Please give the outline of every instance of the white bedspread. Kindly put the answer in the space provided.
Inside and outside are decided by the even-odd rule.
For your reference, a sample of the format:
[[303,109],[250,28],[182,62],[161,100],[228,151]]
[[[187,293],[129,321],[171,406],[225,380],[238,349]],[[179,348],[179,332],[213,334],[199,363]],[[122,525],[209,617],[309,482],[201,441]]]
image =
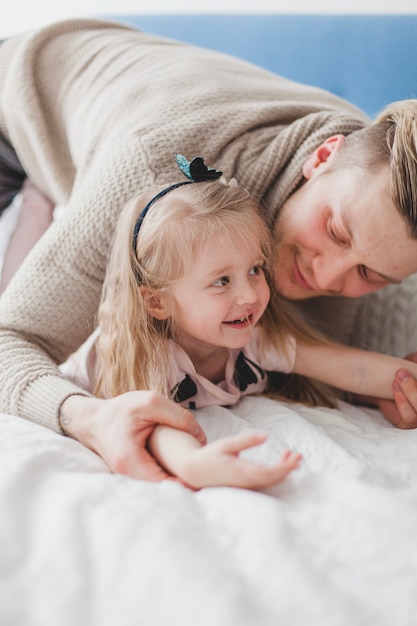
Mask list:
[[268,399],[247,397],[232,411],[222,408],[205,409],[198,414],[210,439],[250,428],[269,432],[268,441],[251,453],[262,462],[273,462],[285,446],[303,452],[303,466],[281,485],[263,493],[227,488],[212,488],[194,492],[172,482],[153,484],[110,474],[101,460],[77,442],[12,416],[0,415],[0,625],[10,626],[417,626],[417,431],[400,431],[388,424],[378,412],[342,406],[340,411],[285,405]]

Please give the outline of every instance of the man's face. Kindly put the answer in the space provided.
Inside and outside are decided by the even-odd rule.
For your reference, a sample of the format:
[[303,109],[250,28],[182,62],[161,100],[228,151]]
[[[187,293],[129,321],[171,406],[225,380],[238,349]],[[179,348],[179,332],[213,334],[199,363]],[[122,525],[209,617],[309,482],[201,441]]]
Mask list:
[[390,196],[388,167],[372,175],[357,168],[331,170],[329,161],[318,161],[303,170],[307,181],[284,204],[274,229],[274,239],[277,244],[277,255],[275,265],[275,282],[280,293],[288,299],[299,300],[325,295],[343,295],[349,297],[357,297],[377,290],[389,284],[399,282],[407,276],[417,271],[417,240],[413,240],[408,236],[405,223],[398,213]]

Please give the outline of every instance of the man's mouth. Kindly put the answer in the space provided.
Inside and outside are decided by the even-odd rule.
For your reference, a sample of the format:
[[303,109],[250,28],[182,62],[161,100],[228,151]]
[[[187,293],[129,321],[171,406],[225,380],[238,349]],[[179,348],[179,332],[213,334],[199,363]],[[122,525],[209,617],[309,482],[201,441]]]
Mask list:
[[296,283],[303,288],[312,291],[314,291],[314,289],[307,280],[306,280],[299,267],[296,259],[294,259],[293,270],[293,276],[295,280]]

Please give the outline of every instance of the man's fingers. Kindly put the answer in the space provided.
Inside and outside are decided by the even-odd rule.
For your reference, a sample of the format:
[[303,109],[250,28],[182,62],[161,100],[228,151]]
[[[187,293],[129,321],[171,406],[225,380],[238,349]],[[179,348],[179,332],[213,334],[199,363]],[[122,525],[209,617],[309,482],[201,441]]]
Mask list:
[[394,398],[394,401],[388,400],[379,400],[378,405],[380,410],[387,420],[397,427],[404,429],[417,428],[417,413],[414,407],[410,403],[408,397],[403,392],[400,386],[396,380],[392,386]]
[[405,429],[417,427],[417,414],[415,409],[410,402],[409,398],[401,389],[396,380],[393,385],[393,390],[395,403],[394,408],[396,409],[392,411],[388,417],[397,427]]
[[396,403],[399,413],[399,418],[396,425],[401,428],[413,428],[417,427],[417,386],[415,378],[405,369],[400,369],[396,374],[395,380],[393,386],[394,399]]
[[417,418],[417,386],[415,378],[405,369],[400,369],[396,374],[394,385],[394,388],[399,388],[407,399],[410,405],[415,409],[415,414]]
[[154,414],[158,416],[156,422],[187,432],[196,437],[201,444],[205,446],[206,438],[204,431],[198,423],[192,412],[169,400],[155,394],[153,402],[155,404],[154,409]]
[[173,477],[163,469],[146,449],[142,447],[133,446],[130,451],[119,458],[116,458],[111,468],[113,472],[127,475],[133,478],[154,482],[157,482],[171,478]]

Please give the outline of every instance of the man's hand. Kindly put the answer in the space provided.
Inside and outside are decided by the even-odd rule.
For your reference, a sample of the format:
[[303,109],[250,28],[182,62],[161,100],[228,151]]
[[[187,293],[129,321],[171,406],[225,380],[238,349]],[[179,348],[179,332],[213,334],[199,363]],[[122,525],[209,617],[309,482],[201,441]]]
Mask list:
[[151,391],[135,391],[125,393],[108,400],[104,400],[80,395],[69,396],[61,406],[60,419],[64,432],[95,452],[104,460],[112,472],[129,475],[134,478],[152,481],[160,481],[170,476],[159,466],[146,448],[148,438],[158,423],[164,424],[191,434],[199,440],[203,446],[206,442],[205,435],[191,412],[159,394]]
[[[377,399],[377,405],[385,417],[396,426],[403,429],[411,429],[417,427],[417,383],[415,378],[405,369],[400,369],[397,373],[392,387],[394,396],[394,401]],[[417,351],[406,356],[405,359],[417,363]]]

